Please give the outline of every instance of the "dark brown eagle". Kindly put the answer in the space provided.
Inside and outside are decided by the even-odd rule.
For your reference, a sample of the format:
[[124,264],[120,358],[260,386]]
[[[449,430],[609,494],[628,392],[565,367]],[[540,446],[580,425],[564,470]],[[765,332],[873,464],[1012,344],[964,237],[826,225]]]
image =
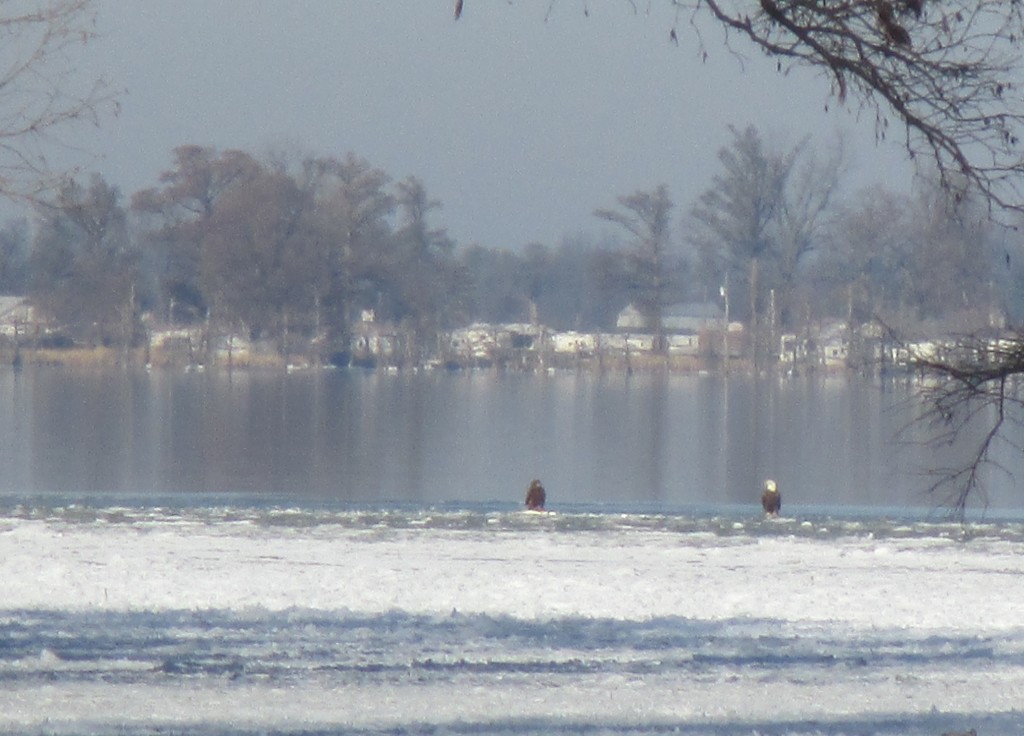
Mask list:
[[526,495],[525,504],[529,510],[543,510],[546,500],[546,493],[544,488],[540,481],[535,479],[530,484]]

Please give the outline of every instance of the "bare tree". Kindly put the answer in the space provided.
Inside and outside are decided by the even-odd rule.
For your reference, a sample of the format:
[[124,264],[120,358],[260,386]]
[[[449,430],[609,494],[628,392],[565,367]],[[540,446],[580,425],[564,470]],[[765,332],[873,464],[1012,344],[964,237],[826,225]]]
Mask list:
[[31,296],[34,304],[82,337],[93,343],[118,342],[127,347],[135,337],[138,300],[137,287],[138,257],[127,231],[127,215],[118,189],[108,184],[101,176],[93,174],[86,187],[75,180],[66,181],[50,203],[37,205],[39,220],[31,259],[32,271]]
[[448,235],[446,229],[430,227],[431,213],[441,208],[441,203],[429,197],[423,182],[416,177],[412,176],[396,184],[395,201],[400,213],[401,223],[394,237],[397,252],[395,273],[392,279],[396,284],[397,300],[401,306],[402,318],[411,325],[413,332],[412,357],[415,364],[420,365],[434,343],[438,329],[447,322],[451,311],[452,294],[456,294],[453,252],[455,243]]
[[1024,27],[1019,3],[994,0],[942,3],[925,0],[850,0],[822,3],[811,0],[762,0],[756,5],[738,0],[702,0],[699,6],[707,8],[716,19],[779,60],[779,66],[802,65],[820,69],[830,76],[839,103],[856,102],[873,110],[877,135],[887,136],[892,116],[903,123],[909,155],[925,155],[935,162],[941,181],[958,198],[973,187],[995,206],[1019,211],[1024,205],[1020,170],[1024,102],[1014,84],[1020,70],[1019,45]]
[[111,88],[102,80],[84,82],[76,77],[74,56],[96,38],[94,0],[5,0],[0,6],[0,159],[0,193],[11,198],[38,201],[61,185],[68,173],[50,164],[55,150],[75,148],[67,136],[73,124],[79,122],[98,124],[105,115],[117,112],[119,92]]
[[332,292],[326,295],[335,312],[335,321],[342,339],[347,334],[359,307],[375,307],[376,292],[372,276],[384,268],[385,246],[390,236],[390,227],[387,218],[394,212],[395,200],[386,190],[391,178],[384,172],[351,152],[343,158],[315,158],[304,162],[304,176],[308,186],[312,188],[318,219],[317,227],[330,235],[332,252],[329,279]]
[[208,298],[219,296],[221,313],[217,316],[230,324],[244,325],[251,334],[278,339],[286,356],[291,330],[309,327],[314,308],[312,291],[305,287],[325,270],[325,261],[309,222],[310,203],[292,177],[283,172],[266,170],[248,180],[244,188],[232,189],[219,199],[203,238],[202,278]]
[[948,466],[929,469],[933,480],[930,489],[957,514],[962,517],[972,496],[985,499],[985,469],[992,469],[1013,476],[1013,470],[1000,462],[998,449],[1003,446],[1019,458],[1024,452],[1024,448],[1018,439],[1024,420],[1024,399],[1020,377],[1024,372],[1024,332],[1017,331],[997,337],[974,334],[953,339],[939,349],[925,351],[907,346],[913,366],[928,375],[930,380],[922,383],[923,412],[913,428],[922,427],[929,433],[923,441],[935,447],[962,446],[969,441],[967,461],[954,461]]
[[200,277],[203,258],[203,246],[219,202],[236,189],[246,187],[261,175],[262,168],[259,162],[249,154],[238,150],[220,152],[213,148],[195,145],[184,145],[173,150],[173,167],[160,175],[161,186],[137,192],[132,199],[132,209],[141,220],[151,251],[158,255],[161,262],[159,278],[167,299],[166,314],[171,321],[193,322],[203,319],[208,315],[210,294],[204,292]]
[[778,308],[781,324],[791,327],[797,318],[796,292],[811,255],[820,249],[821,242],[834,208],[834,201],[845,167],[845,152],[840,141],[825,159],[818,158],[813,151],[802,144],[791,175],[779,215],[777,228],[778,244],[775,279],[780,289]]
[[852,200],[837,208],[822,239],[821,254],[815,265],[814,280],[821,285],[821,295],[817,307],[819,314],[838,317],[843,316],[851,322],[865,323],[880,315],[891,323],[911,310],[908,302],[912,277],[909,272],[915,265],[914,200],[908,195],[897,193],[877,185],[858,192]]
[[0,229],[0,292],[8,294],[24,294],[28,285],[29,273],[29,260],[31,248],[31,242],[29,225],[27,220],[23,218],[7,221]]
[[817,274],[833,293],[843,295],[842,312],[861,323],[878,316],[891,326],[914,332],[927,325],[960,332],[981,326],[987,328],[994,300],[991,285],[994,264],[989,243],[991,225],[981,217],[954,218],[944,205],[942,193],[927,185],[914,196],[898,194],[877,186],[861,191],[853,201],[834,214],[823,240]]
[[633,239],[631,252],[628,257],[632,281],[630,290],[635,305],[644,317],[648,328],[654,332],[658,350],[664,350],[663,312],[670,294],[670,268],[667,251],[671,243],[671,227],[670,215],[673,204],[665,185],[660,185],[652,191],[639,191],[631,195],[618,197],[619,209],[599,209],[594,213],[597,217],[616,224],[626,231]]
[[[787,206],[789,182],[802,145],[785,154],[767,151],[756,128],[751,126],[741,131],[730,127],[734,142],[717,153],[724,171],[714,177],[711,185],[701,196],[691,212],[697,226],[691,236],[705,265],[703,270],[723,283],[746,284],[749,295],[749,320],[755,348],[755,363],[760,359],[759,325],[764,309],[765,295],[776,283],[765,285],[761,270],[767,265],[782,262],[781,225],[786,224],[787,239],[798,237],[795,212],[796,201]],[[806,252],[811,243],[796,241],[790,246]],[[801,252],[788,253],[793,270]]]
[[831,236],[818,263],[834,294],[844,294],[850,321],[874,320],[884,328],[885,346],[879,356],[885,365],[895,358],[913,375],[921,376],[913,400],[921,405],[920,417],[904,429],[903,438],[942,449],[941,456],[949,459],[945,466],[927,469],[933,492],[956,513],[963,514],[971,496],[983,500],[989,470],[1013,471],[1004,464],[1006,448],[1024,452],[1014,441],[1024,417],[1019,378],[1024,372],[1024,331],[1003,329],[994,294],[994,270],[1004,270],[1002,252],[997,260],[991,246],[991,222],[970,214],[970,201],[954,212],[945,206],[941,190],[928,183],[916,196],[898,195],[880,188],[866,190],[833,220]]

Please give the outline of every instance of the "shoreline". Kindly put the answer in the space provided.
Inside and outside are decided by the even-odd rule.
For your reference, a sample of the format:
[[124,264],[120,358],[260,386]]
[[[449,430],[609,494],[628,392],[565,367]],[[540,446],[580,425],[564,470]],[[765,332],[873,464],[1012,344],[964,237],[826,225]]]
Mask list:
[[[190,362],[156,349],[137,348],[129,349],[100,347],[86,348],[14,348],[0,346],[0,368],[54,367],[85,370],[114,369],[209,371],[221,372],[257,370],[276,370],[284,372],[346,369],[351,368],[384,372],[421,371],[487,371],[542,374],[553,371],[620,373],[723,374],[720,362],[687,355],[648,354],[580,356],[541,356],[536,354],[517,356],[504,360],[453,361],[431,360],[419,364],[354,361],[346,365],[312,362],[305,356],[286,357],[276,353],[264,352],[219,356],[212,362]],[[802,366],[802,374],[840,375],[858,370],[848,367],[823,366]],[[729,374],[752,375],[755,371],[750,360],[735,358],[729,362]],[[776,363],[764,370],[792,374],[791,365]]]

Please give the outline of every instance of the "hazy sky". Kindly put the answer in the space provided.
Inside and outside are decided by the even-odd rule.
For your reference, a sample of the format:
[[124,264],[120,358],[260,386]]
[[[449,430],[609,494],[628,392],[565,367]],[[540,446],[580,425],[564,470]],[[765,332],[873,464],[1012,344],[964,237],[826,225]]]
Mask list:
[[707,25],[702,34],[709,56],[704,62],[696,35],[682,21],[678,47],[668,41],[671,18],[668,1],[635,2],[606,0],[584,4],[579,0],[557,0],[546,21],[550,0],[466,0],[462,20],[454,22],[450,0],[98,0],[100,41],[87,47],[82,67],[127,90],[121,115],[101,129],[84,133],[82,144],[102,157],[92,165],[126,194],[155,185],[177,145],[198,144],[263,153],[274,150],[317,155],[357,154],[397,179],[416,174],[444,207],[436,218],[461,245],[517,248],[533,240],[554,246],[565,236],[603,228],[592,211],[614,204],[616,197],[667,183],[676,205],[677,224],[717,171],[716,151],[729,140],[728,126],[756,125],[768,141],[791,147],[810,132],[817,148],[827,148],[842,129],[853,154],[852,184],[882,181],[903,188],[911,173],[897,142],[874,146],[873,117],[859,123],[829,100],[826,80],[807,74],[780,76],[774,64],[735,38],[733,47],[747,58],[728,52],[721,29]]

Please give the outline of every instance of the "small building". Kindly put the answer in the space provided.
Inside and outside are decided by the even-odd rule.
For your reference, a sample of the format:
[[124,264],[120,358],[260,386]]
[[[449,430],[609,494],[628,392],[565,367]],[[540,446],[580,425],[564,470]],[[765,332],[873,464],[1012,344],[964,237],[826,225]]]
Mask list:
[[628,304],[624,309],[619,312],[616,322],[616,328],[621,331],[638,331],[647,329],[647,321],[643,314],[632,304]]
[[791,365],[794,369],[799,366],[812,367],[816,366],[833,369],[846,367],[850,356],[850,334],[847,323],[840,321],[830,320],[815,324],[803,335],[787,333],[780,336],[778,359],[781,363]]
[[451,367],[484,367],[493,365],[508,366],[512,365],[525,366],[531,365],[545,348],[551,346],[551,339],[543,326],[526,323],[492,324],[485,323],[475,323],[469,326],[452,330],[442,346],[442,361]]
[[695,356],[699,355],[701,346],[699,335],[690,333],[692,334],[674,334],[666,336],[666,347],[670,355],[684,355]]
[[456,329],[450,333],[446,352],[449,362],[464,365],[475,365],[486,364],[493,360],[498,347],[498,338],[497,329],[491,325],[484,323],[476,323],[467,327]]
[[[722,331],[724,327],[724,312],[715,302],[693,303],[680,303],[668,306],[662,311],[662,329],[667,334],[696,334],[708,331]],[[616,328],[621,331],[647,332],[650,328],[645,317],[635,305],[630,304],[617,315]]]
[[157,365],[193,365],[203,362],[203,354],[205,342],[204,328],[196,326],[182,327],[155,328],[150,331],[149,337],[150,363]]
[[597,338],[596,334],[571,331],[553,333],[550,337],[550,342],[553,352],[565,354],[586,355],[593,355],[597,346]]
[[516,351],[522,351],[535,350],[539,348],[544,336],[544,328],[535,324],[526,324],[521,323],[503,325],[499,333],[499,343],[507,342],[510,349]]
[[26,327],[34,322],[34,310],[25,297],[17,296],[0,296],[0,335],[13,338],[20,334],[24,334]]
[[647,334],[626,335],[626,348],[627,352],[653,352],[655,348],[655,336]]
[[616,333],[601,333],[596,336],[598,348],[602,351],[626,353],[627,348],[627,335]]
[[246,362],[250,357],[254,347],[252,341],[246,336],[236,333],[232,333],[216,337],[213,341],[213,347],[215,360],[230,366],[236,361]]
[[696,302],[692,303],[683,303],[672,305],[665,309],[662,317],[663,329],[668,333],[682,333],[695,334],[707,331],[722,331],[725,326],[725,319],[723,310],[719,305],[713,302]]
[[831,337],[819,345],[820,358],[823,365],[829,368],[838,368],[845,367],[848,358],[849,346],[848,341],[842,338],[835,337]]
[[825,321],[819,325],[816,336],[817,357],[821,365],[827,368],[842,368],[846,366],[849,353],[849,329],[846,321]]
[[795,365],[807,362],[807,342],[796,335],[792,333],[786,333],[780,336],[779,353],[778,359],[782,363]]
[[374,310],[363,310],[360,321],[353,326],[349,344],[349,360],[352,365],[361,367],[396,366],[403,362],[405,355],[405,347],[408,342],[407,337],[401,329],[389,323],[377,321]]

